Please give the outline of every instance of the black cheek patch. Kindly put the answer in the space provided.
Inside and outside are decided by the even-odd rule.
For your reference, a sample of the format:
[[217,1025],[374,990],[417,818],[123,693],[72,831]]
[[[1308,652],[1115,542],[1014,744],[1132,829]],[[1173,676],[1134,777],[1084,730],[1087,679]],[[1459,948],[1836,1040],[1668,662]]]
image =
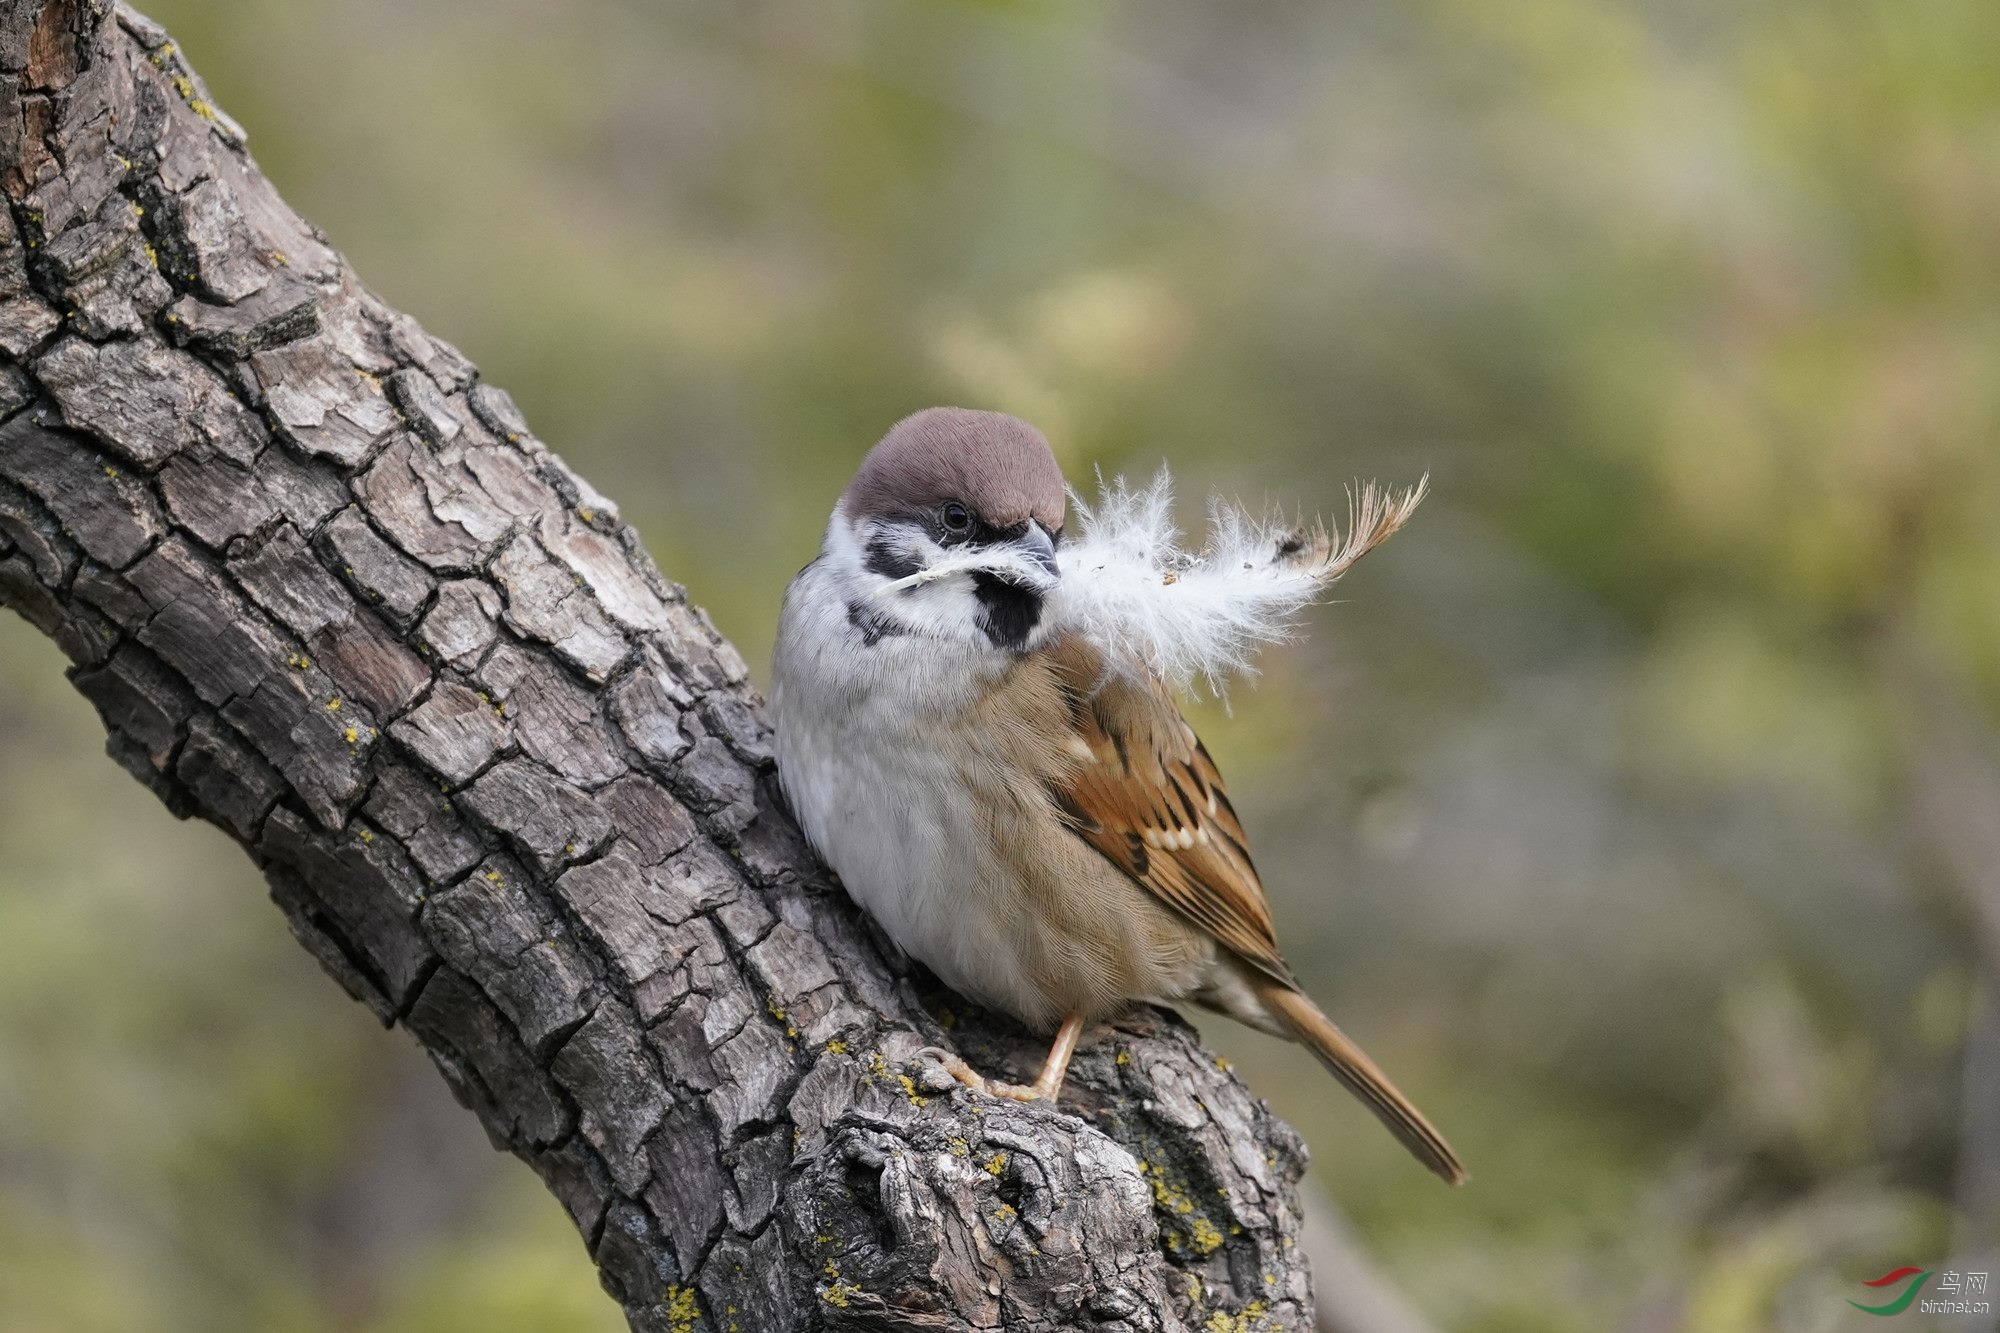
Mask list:
[[1022,650],[1041,615],[1042,601],[1040,594],[1007,582],[985,572],[976,572],[974,576],[975,592],[982,608],[981,625],[992,643],[997,647],[1013,651]]
[[858,601],[851,600],[846,605],[848,623],[862,635],[864,647],[872,648],[884,638],[899,637],[909,632],[904,627]]
[[865,549],[865,566],[869,571],[893,580],[907,577],[917,572],[920,567],[909,556],[898,551],[894,543],[886,536],[878,535],[870,540]]

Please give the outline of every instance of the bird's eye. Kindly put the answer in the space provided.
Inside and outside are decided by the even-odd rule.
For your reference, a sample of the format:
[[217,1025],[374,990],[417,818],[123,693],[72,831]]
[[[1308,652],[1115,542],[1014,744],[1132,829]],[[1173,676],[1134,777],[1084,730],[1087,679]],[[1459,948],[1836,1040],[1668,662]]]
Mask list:
[[943,525],[948,532],[959,535],[969,532],[972,526],[972,516],[965,505],[956,501],[949,501],[940,509],[940,518]]

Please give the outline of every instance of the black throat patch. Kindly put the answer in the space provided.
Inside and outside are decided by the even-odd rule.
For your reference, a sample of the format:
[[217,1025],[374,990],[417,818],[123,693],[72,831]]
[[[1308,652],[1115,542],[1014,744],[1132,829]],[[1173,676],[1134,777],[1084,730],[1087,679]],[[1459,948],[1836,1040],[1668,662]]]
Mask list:
[[975,593],[982,607],[981,626],[994,646],[1013,651],[1023,650],[1029,636],[1038,623],[1042,608],[1042,596],[1036,592],[1005,581],[989,573],[974,572]]

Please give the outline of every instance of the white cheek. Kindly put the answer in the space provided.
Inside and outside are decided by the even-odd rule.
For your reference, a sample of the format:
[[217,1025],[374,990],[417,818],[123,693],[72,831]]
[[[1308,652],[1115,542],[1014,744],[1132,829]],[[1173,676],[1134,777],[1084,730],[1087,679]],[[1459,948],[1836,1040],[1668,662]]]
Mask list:
[[918,634],[938,638],[975,640],[982,644],[988,641],[979,620],[981,608],[968,578],[953,578],[882,596],[877,604],[886,607],[890,614]]
[[973,642],[984,646],[988,641],[979,619],[981,609],[968,577],[952,577],[898,591],[887,591],[891,580],[866,568],[868,542],[885,535],[895,544],[895,550],[923,568],[943,555],[945,551],[921,533],[907,528],[886,528],[871,522],[858,531],[837,513],[827,532],[824,550],[834,567],[845,572],[848,593],[915,635],[936,639]]

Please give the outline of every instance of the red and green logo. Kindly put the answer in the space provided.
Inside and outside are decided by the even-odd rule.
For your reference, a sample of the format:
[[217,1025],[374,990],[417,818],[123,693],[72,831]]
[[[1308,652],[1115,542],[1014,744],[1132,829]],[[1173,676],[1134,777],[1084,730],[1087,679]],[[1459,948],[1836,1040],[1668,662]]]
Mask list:
[[1905,1266],[1863,1284],[1872,1288],[1887,1288],[1899,1283],[1907,1283],[1899,1295],[1886,1303],[1878,1305],[1866,1305],[1850,1299],[1848,1303],[1863,1312],[1880,1316],[1891,1316],[1901,1313],[1911,1305],[1934,1270],[1922,1270],[1913,1266]]

